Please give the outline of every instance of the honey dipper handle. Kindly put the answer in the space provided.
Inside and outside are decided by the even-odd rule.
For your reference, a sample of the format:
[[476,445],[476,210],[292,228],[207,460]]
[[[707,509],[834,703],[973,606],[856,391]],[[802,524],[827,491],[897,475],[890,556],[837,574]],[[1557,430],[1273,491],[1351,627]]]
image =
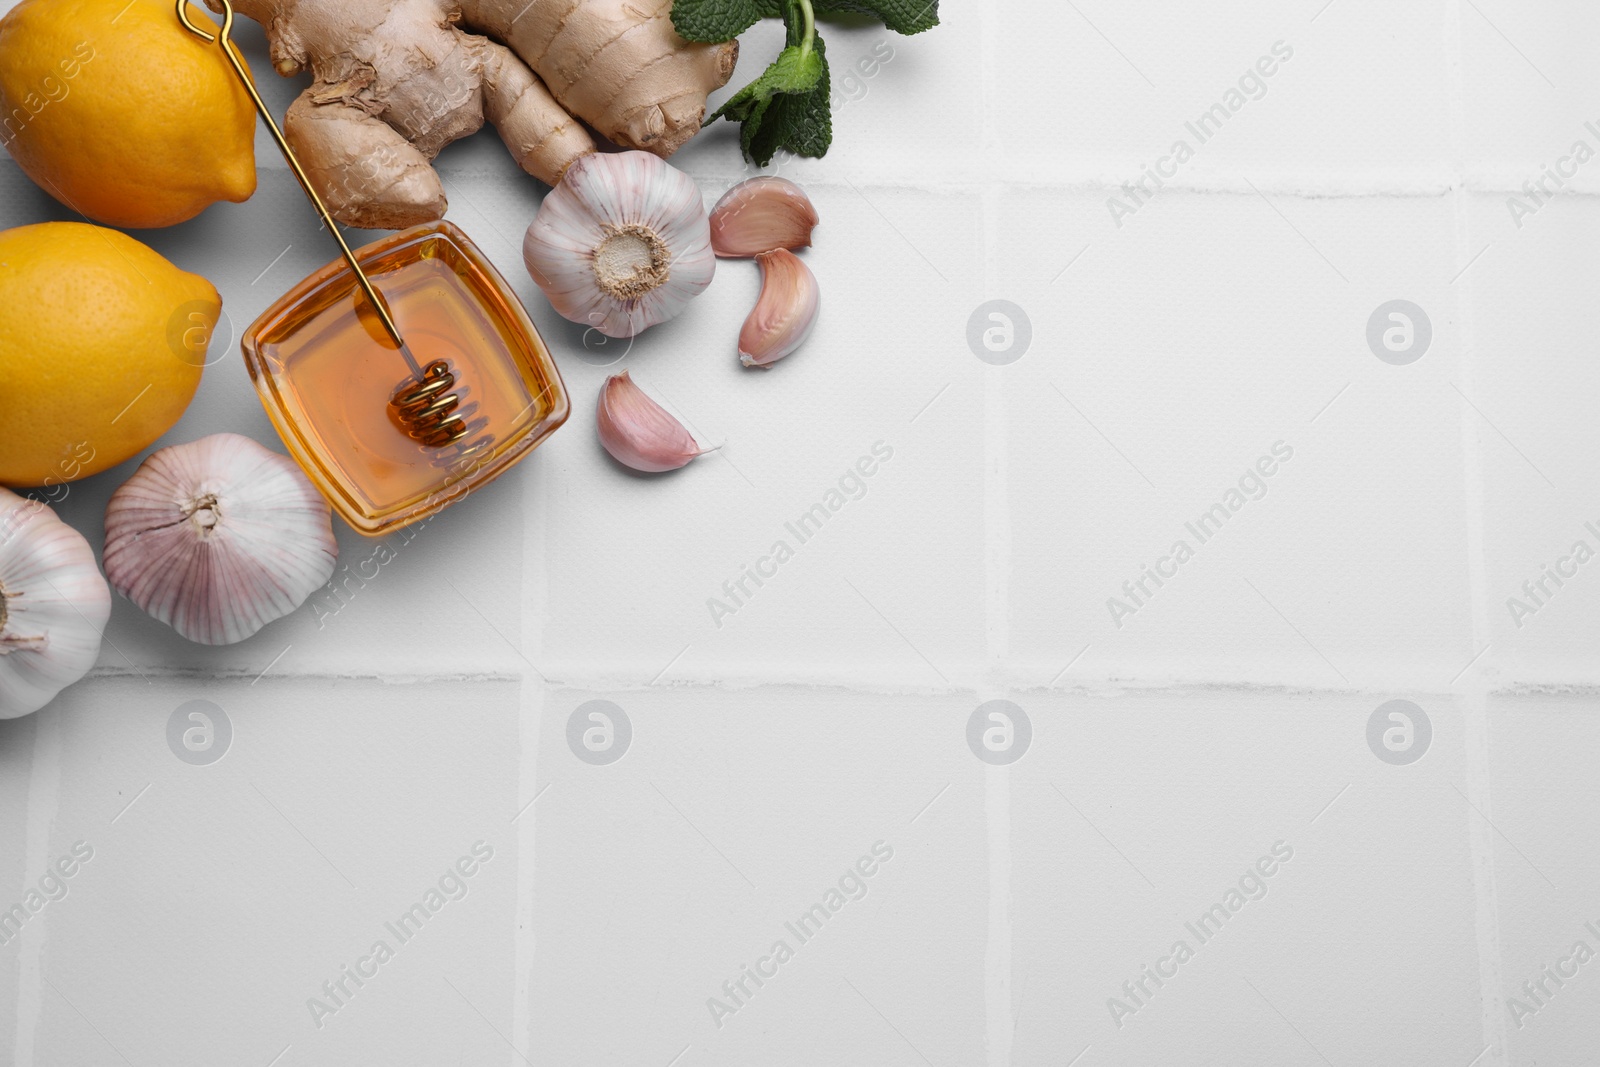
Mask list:
[[231,65],[306,195],[316,209],[324,226],[337,242],[364,295],[378,315],[386,331],[417,377],[421,378],[422,371],[405,345],[393,320],[389,307],[361,267],[322,200],[315,190],[259,92],[230,39],[235,13],[229,0],[212,0],[222,6],[223,18],[220,28],[206,20],[218,32],[211,32],[195,23],[189,15],[187,0],[175,0],[178,19],[188,31],[208,42],[216,42]]

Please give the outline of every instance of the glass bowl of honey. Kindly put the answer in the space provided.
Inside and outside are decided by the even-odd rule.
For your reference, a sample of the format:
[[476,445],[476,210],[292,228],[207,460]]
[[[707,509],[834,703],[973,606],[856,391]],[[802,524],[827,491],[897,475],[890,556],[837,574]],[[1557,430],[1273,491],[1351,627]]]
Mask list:
[[[355,259],[382,297],[412,359],[403,359],[345,260],[337,260],[301,281],[253,323],[241,342],[247,366],[264,407],[291,454],[339,514],[359,533],[374,537],[428,517],[508,470],[563,424],[570,414],[570,400],[551,354],[511,287],[464,232],[447,221],[407,229],[354,251]],[[457,399],[465,433],[450,443],[432,446],[410,435],[389,400],[415,378],[411,368],[446,363],[450,380],[440,386]]]

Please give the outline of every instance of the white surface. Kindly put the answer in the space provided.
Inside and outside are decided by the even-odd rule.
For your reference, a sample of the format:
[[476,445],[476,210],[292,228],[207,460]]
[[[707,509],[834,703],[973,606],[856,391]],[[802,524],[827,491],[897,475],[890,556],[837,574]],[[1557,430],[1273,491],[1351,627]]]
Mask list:
[[[895,56],[835,117],[836,147],[825,160],[790,162],[824,220],[807,258],[825,290],[823,317],[805,349],[767,374],[739,368],[733,340],[759,285],[752,265],[727,261],[707,295],[612,364],[551,312],[520,266],[520,237],[542,193],[485,134],[441,157],[454,219],[500,264],[555,348],[576,403],[572,422],[513,473],[432,522],[323,626],[308,608],[229,650],[192,647],[119,601],[98,672],[37,716],[0,724],[0,909],[82,839],[96,854],[0,954],[0,1064],[560,1064],[1577,1064],[1594,1058],[1600,962],[1591,962],[1519,1029],[1505,1001],[1600,921],[1596,778],[1600,574],[1586,569],[1519,629],[1504,602],[1599,519],[1593,306],[1600,161],[1518,229],[1505,200],[1600,120],[1595,14],[1572,2],[1320,0],[1192,4],[947,3],[941,29],[909,40],[871,29],[827,29],[835,75],[887,38]],[[257,197],[141,239],[218,284],[235,331],[330,254],[296,188],[262,138]],[[722,451],[664,479],[623,475],[594,440],[591,407],[603,378],[623,366]],[[495,857],[321,1029],[305,1003],[480,838]],[[719,629],[705,602],[880,440],[895,453],[854,500]],[[878,839],[895,857],[735,1015],[714,1025],[706,1003]],[[1295,858],[1137,1013],[1115,1026],[1106,1004],[1279,839]],[[1295,457],[1136,614],[1116,628],[1105,605],[1279,439]],[[1152,202],[1116,227],[1105,205],[1278,40],[1294,54]],[[167,443],[237,429],[279,448],[229,338]],[[964,726],[978,702],[1003,696],[1027,708],[1033,748],[1010,768],[984,766],[965,745]],[[1364,340],[1372,310],[1397,297],[1422,305],[1435,327],[1432,348],[1408,367],[1379,362]],[[1435,735],[1421,762],[1390,767],[1366,747],[1367,717],[1394,696],[1425,707]],[[223,706],[236,733],[221,762],[190,767],[167,750],[168,715],[197,697]],[[566,744],[567,717],[594,697],[627,709],[633,748],[610,767],[581,763]],[[1033,347],[1009,367],[980,363],[964,339],[969,314],[995,297],[1026,309]],[[712,201],[743,173],[730,129],[715,129],[677,156]],[[6,163],[0,166],[0,225],[71,217]],[[138,461],[74,487],[59,512],[98,545],[104,501]],[[764,26],[746,40],[741,85],[778,46]],[[341,559],[354,567],[374,545],[343,530]],[[262,77],[280,112],[298,85]],[[266,71],[258,30],[241,31]]]

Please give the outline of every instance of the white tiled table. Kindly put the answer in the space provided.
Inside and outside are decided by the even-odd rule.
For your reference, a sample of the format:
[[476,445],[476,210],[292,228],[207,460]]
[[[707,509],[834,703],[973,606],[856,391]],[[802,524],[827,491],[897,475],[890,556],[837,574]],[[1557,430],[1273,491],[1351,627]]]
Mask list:
[[[1600,562],[1585,567],[1519,628],[1505,602],[1600,520],[1594,306],[1600,161],[1517,226],[1507,202],[1600,120],[1600,12],[1550,0],[1149,3],[947,3],[942,29],[910,40],[865,28],[827,30],[835,74],[888,39],[894,56],[837,114],[834,152],[780,168],[807,186],[824,220],[808,259],[824,286],[824,315],[805,350],[765,375],[740,369],[732,345],[759,278],[737,262],[679,319],[626,346],[591,351],[547,306],[520,265],[520,238],[543,193],[486,134],[441,158],[454,219],[500,264],[555,347],[576,400],[572,422],[512,474],[431,522],[332,616],[304,610],[231,649],[199,649],[118,602],[98,670],[39,715],[0,724],[0,910],[82,841],[94,855],[0,953],[0,1064],[63,1064],[1018,1064],[1581,1064],[1595,1059],[1600,962],[1587,962],[1532,1014],[1508,1002],[1581,939],[1600,952],[1596,687],[1600,682]],[[259,194],[143,240],[218,284],[235,334],[330,250],[265,138]],[[599,449],[590,412],[602,380],[623,366],[722,451],[664,479],[627,477]],[[894,452],[854,498],[719,627],[706,604],[878,442]],[[1293,55],[1120,227],[1108,205],[1277,43]],[[280,447],[225,336],[192,408],[163,444],[236,429]],[[1014,765],[985,766],[964,740],[975,707],[998,698],[1027,710],[1032,746]],[[220,762],[191,767],[167,748],[168,716],[195,698],[224,708],[234,735]],[[1396,697],[1425,708],[1433,733],[1425,758],[1396,767],[1367,747],[1368,716]],[[991,366],[967,347],[968,316],[993,298],[1024,308],[1033,338],[1021,360]],[[1424,308],[1433,338],[1422,359],[1392,366],[1367,348],[1368,317],[1395,298]],[[633,735],[619,762],[591,766],[568,747],[568,718],[590,699],[623,707]],[[676,157],[712,200],[743,174],[730,129],[710,131]],[[1281,841],[1294,855],[1204,944],[1187,929]],[[1281,441],[1293,454],[1205,544],[1185,531]],[[804,943],[788,928],[879,841],[894,854]],[[388,928],[478,842],[493,855],[404,943]],[[6,163],[0,164],[0,226],[71,217]],[[99,546],[104,503],[138,461],[75,486],[59,512]],[[1106,604],[1183,537],[1195,555],[1117,621]],[[783,939],[794,953],[719,1020],[707,1004]],[[1124,990],[1182,939],[1194,954],[1136,1004]],[[325,993],[381,939],[394,950],[361,985]],[[765,26],[747,38],[739,85],[778,47]],[[340,558],[353,569],[374,545],[343,530]],[[279,111],[299,86],[262,76]],[[242,30],[258,72],[267,70],[259,31]]]

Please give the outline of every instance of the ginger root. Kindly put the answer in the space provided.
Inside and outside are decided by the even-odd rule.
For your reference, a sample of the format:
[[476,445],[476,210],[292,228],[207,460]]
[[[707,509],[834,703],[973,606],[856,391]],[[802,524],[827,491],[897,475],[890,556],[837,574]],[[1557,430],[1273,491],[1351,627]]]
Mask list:
[[553,186],[573,161],[597,148],[581,121],[615,144],[668,156],[700,130],[707,94],[729,81],[737,55],[737,43],[691,44],[676,34],[671,19],[672,0],[234,0],[235,9],[266,27],[274,69],[288,77],[309,68],[315,81],[287,110],[285,135],[334,217],[351,226],[396,229],[442,218],[447,206],[445,191],[430,162],[444,145],[477,131],[488,117],[524,171]]

